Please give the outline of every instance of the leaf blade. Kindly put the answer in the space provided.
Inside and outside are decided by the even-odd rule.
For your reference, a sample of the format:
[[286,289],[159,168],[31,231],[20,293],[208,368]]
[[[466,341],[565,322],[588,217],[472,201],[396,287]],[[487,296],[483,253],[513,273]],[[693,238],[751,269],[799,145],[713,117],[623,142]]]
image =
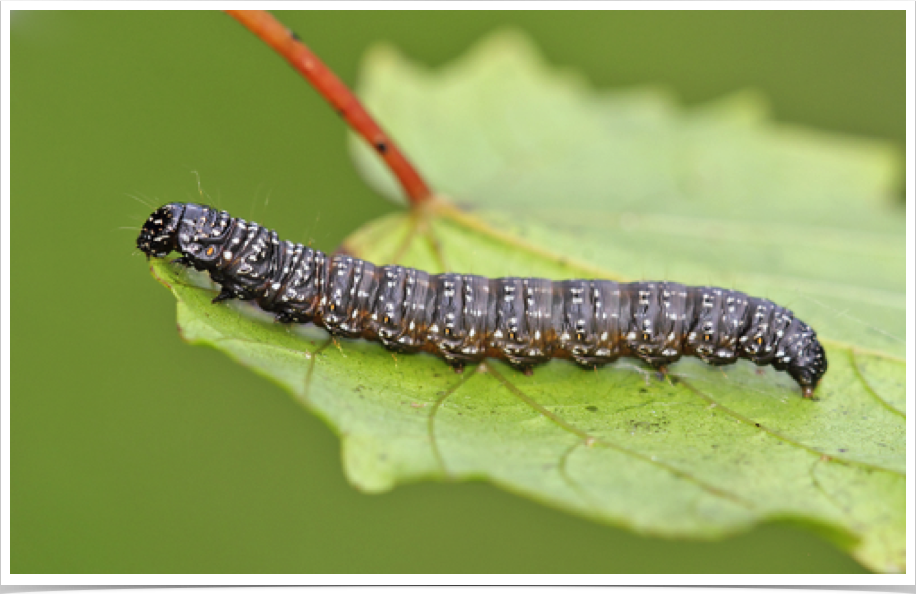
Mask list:
[[[592,372],[555,360],[528,378],[495,361],[457,376],[433,356],[392,356],[377,345],[341,340],[335,346],[320,330],[278,328],[246,306],[210,306],[210,294],[162,262],[152,269],[179,299],[179,322],[186,340],[212,345],[280,384],[342,436],[344,468],[351,483],[368,492],[379,492],[408,481],[483,479],[546,504],[647,535],[699,539],[721,538],[771,520],[790,520],[822,533],[876,571],[904,571],[903,503],[905,450],[903,221],[881,202],[894,191],[898,160],[883,145],[771,124],[759,96],[743,94],[697,109],[683,110],[659,92],[594,93],[575,74],[548,69],[523,39],[502,36],[481,44],[465,59],[437,74],[423,71],[387,50],[373,57],[363,96],[435,184],[470,211],[439,202],[419,213],[390,215],[367,225],[347,239],[346,250],[371,261],[495,276],[650,278],[736,287],[789,305],[823,337],[831,364],[814,402],[803,400],[788,375],[766,368],[762,375],[746,360],[721,371],[688,359],[675,364],[665,379],[631,359]],[[398,196],[371,154],[354,147],[356,163],[372,185]]]

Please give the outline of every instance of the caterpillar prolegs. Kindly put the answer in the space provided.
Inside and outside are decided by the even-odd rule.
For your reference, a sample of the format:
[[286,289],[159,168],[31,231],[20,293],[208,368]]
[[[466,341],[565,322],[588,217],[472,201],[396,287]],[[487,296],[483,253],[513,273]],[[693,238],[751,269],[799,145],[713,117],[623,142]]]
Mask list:
[[222,288],[213,303],[232,298],[252,300],[283,323],[315,323],[334,335],[380,341],[386,348],[400,352],[426,351],[439,355],[455,368],[490,357],[499,358],[524,371],[553,358],[567,358],[589,368],[623,357],[637,357],[660,369],[684,356],[695,356],[712,365],[732,364],[740,357],[790,373],[808,398],[828,368],[825,353],[813,329],[776,303],[732,290],[710,287],[692,287],[670,282],[619,282],[603,280],[550,280],[535,278],[491,278],[453,273],[435,274],[395,265],[380,266],[344,255],[330,257],[303,245],[280,240],[276,232],[209,207],[190,203],[170,203],[156,210],[144,224],[136,244],[147,256],[163,257],[175,250],[182,255],[177,261],[208,273]]

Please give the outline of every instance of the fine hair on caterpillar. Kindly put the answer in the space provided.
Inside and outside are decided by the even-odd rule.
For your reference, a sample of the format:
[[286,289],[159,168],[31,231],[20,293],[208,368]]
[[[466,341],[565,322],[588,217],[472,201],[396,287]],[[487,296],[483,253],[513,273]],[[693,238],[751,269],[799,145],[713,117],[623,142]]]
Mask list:
[[740,358],[788,372],[808,398],[828,368],[825,353],[812,328],[772,301],[723,288],[648,281],[626,283],[604,280],[551,280],[536,278],[497,278],[452,273],[434,274],[397,265],[380,266],[345,255],[328,256],[321,251],[280,239],[276,232],[210,207],[192,203],[169,203],[156,210],[146,221],[137,240],[137,247],[149,257],[164,257],[175,250],[182,256],[176,261],[208,273],[221,288],[213,303],[233,298],[253,301],[284,323],[315,323],[333,335],[379,341],[392,352],[433,352],[457,369],[491,356],[526,372],[552,358],[567,358],[591,369],[623,357],[639,358],[660,370],[684,356],[694,356],[712,365],[732,364]]

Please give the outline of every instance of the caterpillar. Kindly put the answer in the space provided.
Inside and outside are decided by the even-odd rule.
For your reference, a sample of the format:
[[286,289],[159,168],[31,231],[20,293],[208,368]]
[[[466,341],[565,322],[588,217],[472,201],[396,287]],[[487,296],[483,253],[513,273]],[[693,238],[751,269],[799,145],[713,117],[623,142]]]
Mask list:
[[336,336],[376,340],[394,352],[430,352],[440,356],[457,370],[488,357],[501,358],[524,373],[552,358],[568,358],[589,369],[624,357],[636,357],[661,370],[684,356],[694,356],[713,366],[734,363],[739,357],[789,373],[809,398],[828,367],[825,353],[812,328],[772,301],[721,288],[649,281],[625,283],[606,280],[549,280],[537,278],[497,278],[451,273],[435,274],[396,265],[379,266],[347,255],[326,256],[323,252],[279,238],[276,232],[210,207],[192,203],[169,203],[156,210],[143,225],[136,245],[148,257],[162,258],[175,251],[182,255],[175,261],[208,273],[222,288],[213,303],[229,299],[253,300],[283,323],[314,323]]

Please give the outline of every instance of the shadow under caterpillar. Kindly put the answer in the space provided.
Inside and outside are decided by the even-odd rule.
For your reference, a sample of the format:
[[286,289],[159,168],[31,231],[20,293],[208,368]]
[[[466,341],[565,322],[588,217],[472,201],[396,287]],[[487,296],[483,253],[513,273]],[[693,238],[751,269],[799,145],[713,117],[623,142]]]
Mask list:
[[214,303],[231,298],[252,300],[282,323],[315,323],[334,335],[380,341],[389,350],[401,352],[427,351],[439,355],[457,369],[488,357],[500,358],[529,374],[533,366],[555,358],[568,358],[590,369],[624,357],[636,357],[661,370],[683,356],[695,356],[712,365],[732,364],[740,357],[790,373],[808,398],[828,368],[825,353],[813,329],[782,307],[766,299],[716,287],[692,287],[670,282],[619,282],[603,280],[550,280],[535,278],[497,278],[450,273],[435,274],[396,265],[380,266],[345,255],[330,256],[303,245],[280,240],[276,232],[204,205],[189,203],[170,203],[157,209],[146,221],[136,242],[147,257],[164,257],[174,250],[182,255],[177,261],[208,273],[222,288]]

